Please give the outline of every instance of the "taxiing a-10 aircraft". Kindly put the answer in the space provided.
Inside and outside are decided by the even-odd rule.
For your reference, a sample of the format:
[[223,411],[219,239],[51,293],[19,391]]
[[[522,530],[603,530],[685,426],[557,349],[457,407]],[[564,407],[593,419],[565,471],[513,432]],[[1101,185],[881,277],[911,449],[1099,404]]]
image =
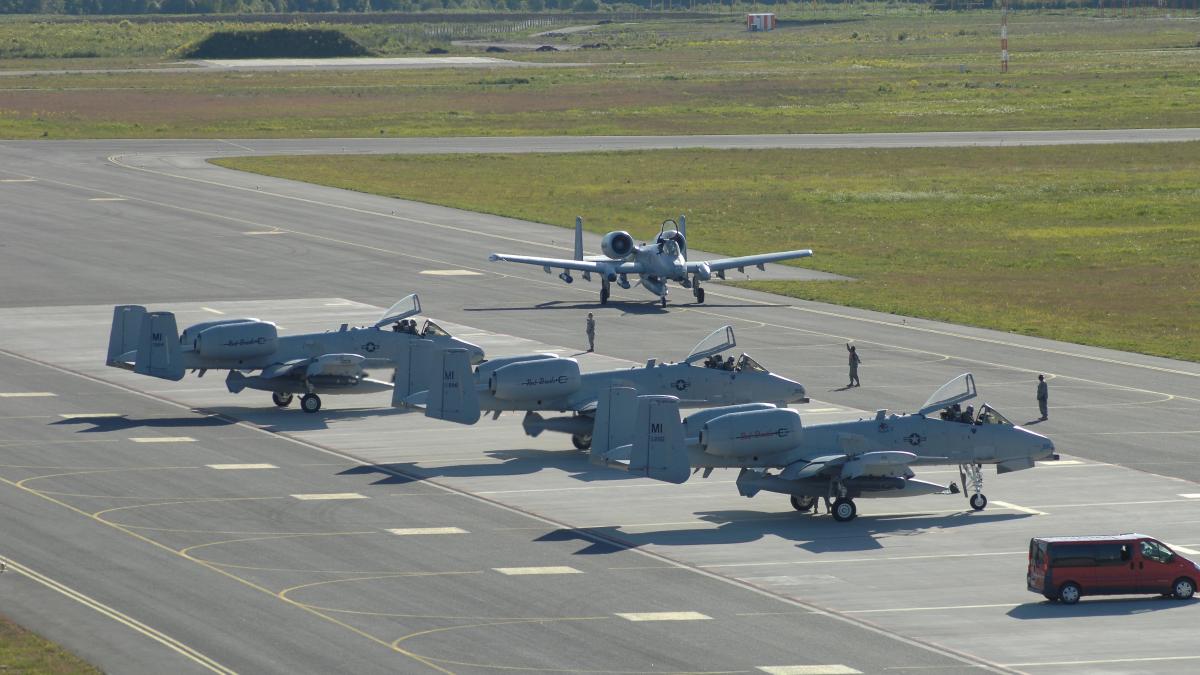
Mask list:
[[873,419],[802,426],[799,412],[763,403],[701,410],[680,421],[680,401],[670,396],[640,396],[631,389],[613,389],[602,395],[596,414],[596,435],[590,456],[593,463],[621,468],[667,482],[684,483],[694,470],[703,470],[706,478],[714,468],[741,468],[736,484],[741,495],[752,497],[762,490],[790,495],[793,507],[800,512],[814,511],[820,497],[837,522],[851,521],[857,514],[856,497],[897,497],[959,492],[957,485],[944,486],[916,479],[912,465],[957,465],[972,509],[984,509],[982,464],[994,464],[1000,474],[1034,467],[1035,459],[1058,459],[1050,439],[1016,425],[985,403],[976,417],[970,407],[961,412],[959,405],[977,396],[973,376],[967,372],[941,387],[915,414],[892,414],[880,409]]
[[653,244],[635,245],[633,237],[626,231],[610,231],[601,241],[602,256],[583,256],[582,218],[576,218],[574,259],[561,259],[494,253],[488,258],[492,261],[503,261],[542,266],[547,274],[554,268],[562,269],[558,277],[568,284],[573,282],[571,271],[580,271],[584,280],[590,281],[592,272],[599,275],[601,280],[600,303],[606,305],[610,296],[610,284],[615,283],[626,290],[631,287],[628,275],[638,275],[640,284],[649,292],[659,297],[662,306],[666,306],[669,291],[666,283],[671,280],[692,291],[697,303],[704,303],[704,290],[700,284],[715,275],[724,280],[726,270],[757,266],[761,271],[766,263],[812,256],[812,251],[807,249],[704,261],[689,262],[687,258],[686,219],[681,215],[676,229],[674,220],[665,221]]
[[[732,326],[723,326],[701,341],[681,363],[658,363],[650,358],[644,367],[581,373],[577,360],[547,353],[491,359],[479,364],[473,373],[464,359],[453,360],[451,352],[442,352],[441,386],[435,380],[432,387],[416,383],[407,388],[419,393],[402,398],[399,376],[394,404],[398,406],[426,406],[425,416],[473,425],[486,410],[498,417],[502,411],[527,411],[522,426],[530,437],[545,431],[569,433],[576,448],[585,449],[591,446],[596,405],[602,393],[613,387],[630,387],[643,394],[672,394],[688,407],[705,407],[767,400],[781,404],[808,401],[802,384],[769,372],[748,355],[742,354],[738,360],[720,358],[721,353],[737,346]],[[543,418],[537,411],[572,412],[570,416]]]
[[[483,349],[455,337],[428,319],[419,330],[414,319],[408,318],[421,313],[420,300],[414,293],[395,303],[373,326],[351,328],[343,323],[338,331],[280,336],[274,322],[245,318],[214,320],[193,325],[178,334],[173,312],[148,312],[140,305],[115,306],[106,365],[174,381],[182,379],[186,371],[229,370],[225,385],[233,394],[248,388],[272,392],[273,403],[282,408],[290,405],[294,394],[301,394],[301,409],[312,414],[321,409],[320,393],[369,393],[393,389],[392,382],[368,378],[367,369],[409,370],[411,361],[428,356],[427,344],[440,349],[463,349],[472,364],[483,360]],[[260,370],[258,375],[243,374]]]

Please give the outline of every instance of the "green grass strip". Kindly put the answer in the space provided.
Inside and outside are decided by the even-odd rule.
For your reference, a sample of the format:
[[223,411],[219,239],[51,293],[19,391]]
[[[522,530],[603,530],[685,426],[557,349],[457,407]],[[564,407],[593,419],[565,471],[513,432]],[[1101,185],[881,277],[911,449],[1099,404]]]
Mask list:
[[678,151],[525,155],[259,157],[221,160],[223,166],[367,192],[566,226],[580,213],[592,232],[626,229],[644,241],[664,219],[687,213],[691,246],[733,254],[813,247],[817,256],[800,264],[856,278],[853,282],[749,282],[752,287],[801,298],[1189,360],[1200,360],[1200,161],[1200,143],[1103,146],[805,151]]

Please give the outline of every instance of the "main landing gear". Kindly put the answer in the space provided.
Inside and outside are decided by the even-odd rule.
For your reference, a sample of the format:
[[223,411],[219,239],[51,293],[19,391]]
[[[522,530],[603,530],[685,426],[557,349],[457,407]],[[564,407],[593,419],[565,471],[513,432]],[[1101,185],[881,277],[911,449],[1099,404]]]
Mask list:
[[573,445],[579,450],[583,450],[585,451],[590,449],[592,444],[592,435],[573,434],[571,438]]
[[817,498],[809,496],[797,496],[793,495],[790,500],[793,508],[799,512],[804,513],[812,511],[815,512],[817,504]]
[[291,393],[281,392],[274,392],[272,395],[272,399],[275,405],[282,408],[288,407],[291,403],[293,399],[293,395]]
[[696,304],[703,304],[705,300],[705,292],[703,288],[696,284],[693,290],[693,294],[696,299]]
[[610,297],[610,288],[609,283],[606,281],[602,283],[602,287],[600,293],[600,304],[605,306],[608,302]]
[[315,394],[304,394],[300,400],[300,405],[303,411],[307,413],[317,413],[321,408],[321,400],[319,396]]
[[982,466],[978,464],[959,465],[960,475],[964,489],[964,495],[966,495],[973,510],[982,512],[987,504],[987,497],[982,494],[983,482]]

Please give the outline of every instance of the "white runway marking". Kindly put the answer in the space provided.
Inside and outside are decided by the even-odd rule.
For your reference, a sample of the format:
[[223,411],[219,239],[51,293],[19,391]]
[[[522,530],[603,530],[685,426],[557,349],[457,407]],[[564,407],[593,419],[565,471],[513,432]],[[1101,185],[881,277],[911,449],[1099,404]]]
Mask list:
[[390,533],[401,536],[416,535],[431,535],[454,534],[468,534],[467,530],[457,527],[424,527],[422,528],[396,528],[386,529]]
[[1200,655],[1189,655],[1187,656],[1172,656],[1114,659],[1092,660],[1064,661],[1036,662],[1001,664],[1007,667],[1013,668],[1047,666],[1075,666],[1099,664],[1132,663],[1144,663],[1177,661],[1200,660]]
[[887,608],[881,609],[851,610],[846,610],[842,613],[849,614],[865,614],[888,613],[917,612],[971,609],[990,608],[1008,608],[1020,606],[1020,603],[1000,603],[996,604],[989,604],[946,606],[916,607]]
[[463,269],[442,269],[438,270],[422,270],[419,274],[434,276],[481,276],[483,275],[479,272]]
[[696,611],[681,611],[677,612],[654,612],[632,613],[616,613],[616,615],[627,620],[635,622],[654,621],[682,621],[709,620],[712,618]]
[[859,675],[864,672],[838,663],[831,663],[826,665],[761,665],[757,668],[770,675]]
[[94,197],[96,198],[91,198],[87,201],[96,202],[120,202],[127,201],[127,199],[122,197]]
[[1048,515],[1046,512],[1013,504],[1008,502],[996,500],[992,500],[991,504],[997,507],[1016,511],[1033,515]]
[[178,437],[133,437],[128,440],[137,443],[172,443],[195,442],[197,439],[187,436],[182,436]]
[[54,393],[50,392],[0,392],[0,398],[13,398],[36,397],[53,397],[58,396]]
[[224,316],[225,312],[208,307],[204,306],[206,307],[201,307],[202,310],[215,314]]
[[267,463],[250,463],[248,464],[210,464],[205,466],[215,470],[240,470],[263,469],[277,469],[278,466]]
[[1058,460],[1056,461],[1039,461],[1034,463],[1038,467],[1046,467],[1050,468],[1054,467],[1071,466],[1081,465],[1083,462],[1076,460]]
[[568,566],[546,566],[544,567],[520,567],[492,568],[497,572],[507,575],[543,575],[566,574],[578,574],[583,573],[579,570]]
[[1182,493],[1178,496],[1190,499],[1200,499],[1200,493]]
[[293,494],[289,496],[299,500],[342,500],[367,499],[367,497],[358,493],[313,493],[309,494]]
[[21,183],[36,182],[36,179],[32,178],[21,178],[19,179],[0,179],[0,183]]
[[1200,551],[1187,547],[1166,542],[1163,542],[1174,551],[1181,554],[1191,556],[1200,556]]
[[66,414],[59,414],[58,416],[65,419],[88,419],[115,418],[122,417],[125,415],[121,413],[68,413]]

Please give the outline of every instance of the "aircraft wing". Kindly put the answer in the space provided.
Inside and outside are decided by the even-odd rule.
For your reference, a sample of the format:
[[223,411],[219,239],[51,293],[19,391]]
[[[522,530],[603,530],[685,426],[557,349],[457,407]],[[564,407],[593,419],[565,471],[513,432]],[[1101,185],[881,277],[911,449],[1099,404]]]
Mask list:
[[548,271],[552,268],[566,269],[605,274],[610,272],[620,274],[636,274],[642,271],[641,265],[635,262],[618,261],[614,260],[609,262],[593,260],[580,260],[547,258],[494,253],[489,256],[490,261],[502,261],[541,266]]
[[758,266],[761,270],[766,263],[812,256],[813,252],[809,249],[753,255],[704,261],[691,261],[687,262],[688,273],[694,273],[706,269],[711,272],[721,272],[725,270],[737,268],[741,270],[749,266]]

